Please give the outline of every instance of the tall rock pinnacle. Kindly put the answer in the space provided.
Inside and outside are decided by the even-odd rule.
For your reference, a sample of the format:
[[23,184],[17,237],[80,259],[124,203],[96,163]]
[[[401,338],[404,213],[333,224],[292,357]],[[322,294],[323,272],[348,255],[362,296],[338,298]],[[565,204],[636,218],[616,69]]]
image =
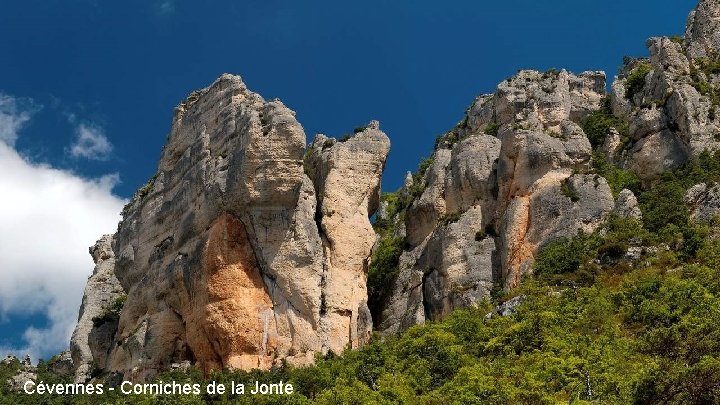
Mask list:
[[[266,369],[284,359],[295,364],[311,364],[316,352],[341,351],[347,346],[356,347],[368,339],[373,326],[366,304],[366,267],[375,238],[369,219],[377,208],[380,180],[390,142],[375,122],[349,140],[312,148],[305,158],[305,134],[294,113],[277,100],[267,101],[249,90],[238,76],[223,75],[210,86],[192,94],[176,108],[169,140],[162,153],[157,174],[135,196],[125,210],[112,244],[112,260],[97,264],[111,267],[126,297],[108,337],[113,342],[101,354],[85,348],[93,347],[98,321],[80,321],[73,340],[79,362],[101,364],[103,371],[123,373],[127,378],[144,380],[173,363],[191,361],[206,370],[221,368]],[[90,304],[99,293],[88,284],[85,300]],[[111,311],[110,305],[92,312]]]

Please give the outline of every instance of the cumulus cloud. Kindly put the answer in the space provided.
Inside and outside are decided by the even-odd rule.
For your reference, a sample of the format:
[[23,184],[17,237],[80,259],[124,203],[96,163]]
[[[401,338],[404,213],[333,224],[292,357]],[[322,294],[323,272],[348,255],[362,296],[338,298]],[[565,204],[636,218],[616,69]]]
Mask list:
[[103,129],[96,125],[82,123],[76,129],[76,137],[75,141],[70,148],[70,154],[76,158],[86,158],[92,160],[107,160],[113,150],[113,146],[109,141],[104,133]]
[[28,316],[34,314],[44,314],[49,322],[47,328],[28,328],[23,333],[24,344],[20,347],[0,347],[0,353],[10,352],[22,355],[28,353],[35,359],[48,356],[66,348],[76,321],[85,283],[94,268],[88,249],[101,235],[115,231],[124,201],[112,194],[112,190],[118,181],[118,175],[110,175],[95,179],[86,179],[70,172],[31,162],[19,154],[12,146],[22,125],[30,119],[32,112],[16,110],[10,112],[0,123],[0,134],[6,134],[0,141],[0,256],[0,271],[2,278],[0,285],[0,322],[11,315]]
[[30,99],[20,99],[0,93],[0,141],[13,147],[17,139],[17,134],[20,128],[30,119],[31,115],[39,109],[39,106],[35,105]]

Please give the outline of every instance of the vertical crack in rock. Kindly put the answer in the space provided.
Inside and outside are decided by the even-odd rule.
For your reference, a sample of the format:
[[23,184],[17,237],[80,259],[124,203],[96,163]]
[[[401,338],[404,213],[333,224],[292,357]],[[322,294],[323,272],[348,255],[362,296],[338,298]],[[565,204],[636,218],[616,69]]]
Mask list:
[[75,332],[75,364],[79,378],[85,377],[91,364],[98,364],[104,372],[119,372],[128,380],[146,380],[175,363],[193,361],[206,370],[217,368],[267,369],[285,360],[296,365],[312,363],[315,353],[330,350],[340,352],[349,344],[354,348],[365,342],[373,326],[366,313],[365,271],[374,235],[368,218],[377,208],[380,180],[390,144],[376,122],[347,142],[342,142],[321,159],[323,168],[310,178],[304,172],[305,134],[292,111],[277,100],[267,101],[247,88],[238,76],[224,74],[210,86],[193,93],[175,109],[172,128],[159,163],[158,171],[125,208],[109,252],[115,257],[97,265],[117,278],[118,290],[128,295],[112,333],[102,339],[110,343],[107,354],[93,353],[84,342],[100,343],[88,318],[107,307],[106,299],[91,311],[95,286],[90,279],[86,293],[87,305]]

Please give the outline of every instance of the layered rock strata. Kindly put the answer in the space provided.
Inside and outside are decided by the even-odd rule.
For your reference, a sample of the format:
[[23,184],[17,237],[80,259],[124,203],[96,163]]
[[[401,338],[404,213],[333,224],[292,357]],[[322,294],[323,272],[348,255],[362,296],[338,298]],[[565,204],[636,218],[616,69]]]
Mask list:
[[422,178],[424,189],[408,208],[404,223],[407,230],[406,242],[409,247],[400,257],[399,274],[380,318],[380,330],[395,332],[424,321],[440,319],[455,308],[469,306],[489,297],[494,286],[515,287],[530,269],[535,254],[544,244],[562,237],[572,237],[579,231],[592,232],[614,208],[615,202],[605,178],[590,173],[591,145],[578,123],[590,113],[599,109],[605,93],[605,75],[600,72],[587,72],[580,75],[553,71],[549,72],[521,71],[518,75],[500,84],[494,94],[477,97],[461,124],[440,140],[432,162]]
[[655,181],[664,170],[677,167],[706,150],[714,151],[720,149],[720,75],[718,62],[720,55],[720,4],[715,0],[703,0],[688,17],[685,38],[656,37],[648,39],[649,59],[627,59],[624,67],[612,86],[613,109],[615,114],[629,122],[629,137],[621,147],[622,155],[615,160],[625,167],[634,171],[647,183]]
[[[369,218],[377,208],[381,176],[390,143],[376,121],[343,143],[322,137],[322,146],[311,148],[306,158],[305,134],[294,113],[277,100],[268,101],[248,90],[239,77],[225,74],[209,87],[194,93],[176,108],[171,132],[156,174],[135,196],[125,210],[110,249],[106,247],[111,238],[101,240],[104,249],[89,283],[72,344],[78,379],[87,378],[90,363],[107,372],[120,372],[127,378],[146,380],[158,371],[188,361],[206,370],[220,368],[267,369],[284,359],[295,364],[312,363],[314,354],[360,346],[369,337],[373,325],[367,308],[366,269],[375,236]],[[128,295],[116,321],[101,332],[96,319],[109,308],[112,296],[104,293],[107,286],[94,283],[101,277],[117,278],[120,294]]]

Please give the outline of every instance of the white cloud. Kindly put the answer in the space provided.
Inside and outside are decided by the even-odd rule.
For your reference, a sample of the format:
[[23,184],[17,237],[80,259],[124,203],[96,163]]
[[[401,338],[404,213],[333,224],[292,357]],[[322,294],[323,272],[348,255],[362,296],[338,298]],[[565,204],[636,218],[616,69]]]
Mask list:
[[113,150],[113,146],[109,141],[100,126],[82,123],[76,129],[76,139],[70,148],[70,154],[76,158],[85,158],[93,160],[107,160]]
[[35,105],[29,99],[20,99],[0,93],[0,141],[14,147],[17,138],[17,134],[20,129],[40,107]]
[[163,0],[158,3],[157,6],[158,13],[162,15],[172,14],[175,10],[175,4],[174,0]]
[[85,179],[70,172],[30,162],[19,154],[12,146],[23,123],[28,121],[32,112],[16,110],[0,123],[0,134],[10,134],[0,140],[0,236],[0,320],[9,315],[45,314],[50,322],[45,329],[29,328],[24,331],[24,344],[20,347],[0,347],[0,355],[10,352],[22,355],[27,352],[35,359],[49,356],[67,348],[70,336],[77,320],[78,311],[87,277],[92,273],[93,263],[87,248],[104,233],[112,233],[116,228],[124,201],[112,194],[112,188],[118,181],[118,175],[105,176],[98,179]]

